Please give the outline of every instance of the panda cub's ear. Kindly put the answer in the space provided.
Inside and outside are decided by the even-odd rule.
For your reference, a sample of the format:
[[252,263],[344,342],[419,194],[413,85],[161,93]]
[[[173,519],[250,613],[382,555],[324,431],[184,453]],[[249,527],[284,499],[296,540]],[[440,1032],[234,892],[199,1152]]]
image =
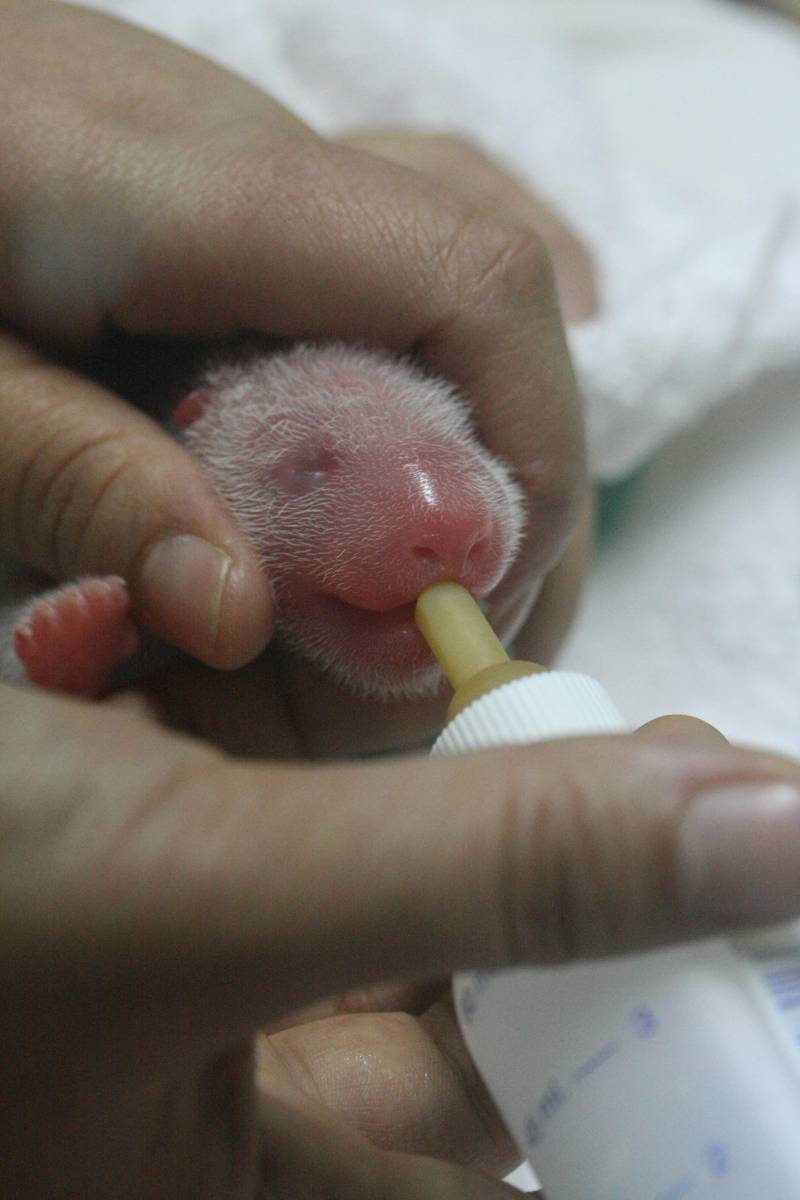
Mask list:
[[178,403],[172,415],[172,421],[176,428],[185,430],[197,421],[203,414],[212,396],[212,390],[206,386],[191,391]]

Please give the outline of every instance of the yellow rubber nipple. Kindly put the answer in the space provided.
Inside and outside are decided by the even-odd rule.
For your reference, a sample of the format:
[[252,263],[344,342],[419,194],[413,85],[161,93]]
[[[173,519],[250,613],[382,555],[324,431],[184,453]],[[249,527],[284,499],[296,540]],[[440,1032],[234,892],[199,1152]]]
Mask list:
[[539,664],[511,660],[473,597],[464,587],[454,582],[443,582],[430,585],[418,598],[415,610],[416,623],[455,692],[447,713],[450,719],[477,698],[514,679],[545,670]]

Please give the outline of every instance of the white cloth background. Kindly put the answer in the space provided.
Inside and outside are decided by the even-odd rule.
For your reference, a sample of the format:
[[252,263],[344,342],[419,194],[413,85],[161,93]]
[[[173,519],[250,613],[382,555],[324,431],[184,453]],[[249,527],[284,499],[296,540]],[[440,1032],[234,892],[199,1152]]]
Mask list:
[[250,77],[325,132],[366,124],[458,130],[481,141],[549,197],[583,234],[599,265],[603,303],[599,317],[571,330],[571,343],[587,402],[592,462],[598,480],[635,477],[616,497],[615,516],[602,540],[585,604],[563,661],[599,676],[635,723],[669,710],[691,712],[719,726],[731,738],[800,754],[800,156],[800,24],[724,0],[328,0],[93,0],[94,4],[176,37]]

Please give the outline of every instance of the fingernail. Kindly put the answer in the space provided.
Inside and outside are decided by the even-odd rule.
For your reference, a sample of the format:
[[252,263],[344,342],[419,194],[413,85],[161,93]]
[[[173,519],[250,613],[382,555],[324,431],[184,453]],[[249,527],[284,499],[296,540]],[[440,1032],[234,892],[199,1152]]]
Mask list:
[[679,894],[688,915],[700,917],[786,918],[800,912],[800,791],[788,783],[728,786],[699,794],[684,818],[679,836],[677,861]]
[[174,535],[157,544],[146,557],[139,581],[141,604],[146,618],[151,616],[158,633],[203,659],[214,652],[225,586],[233,561],[225,552],[195,535]]

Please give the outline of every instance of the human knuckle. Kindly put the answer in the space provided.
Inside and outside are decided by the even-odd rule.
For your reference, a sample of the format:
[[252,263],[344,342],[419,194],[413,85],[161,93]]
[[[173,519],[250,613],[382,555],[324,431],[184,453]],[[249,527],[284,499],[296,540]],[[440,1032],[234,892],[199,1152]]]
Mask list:
[[503,291],[515,297],[519,295],[527,304],[531,299],[540,300],[542,295],[553,289],[554,279],[552,261],[544,242],[537,232],[529,228],[517,228],[513,232],[509,231],[501,242],[499,253],[488,265],[484,278],[484,282],[492,282],[502,287]]
[[[138,740],[137,749],[150,749],[151,759],[137,774],[135,784],[129,783],[126,799],[126,817],[117,848],[121,859],[136,870],[151,872],[154,880],[171,871],[177,858],[184,854],[185,878],[191,881],[198,904],[209,901],[224,874],[230,848],[229,833],[234,822],[235,802],[226,806],[220,798],[224,792],[225,774],[213,751],[165,741],[155,736]],[[96,787],[107,794],[114,790],[108,776],[114,764],[104,760],[102,769],[97,771]]]
[[0,411],[2,415],[2,439],[0,443],[0,538],[22,558],[56,574],[71,566],[88,530],[106,513],[110,501],[119,500],[120,487],[136,463],[150,460],[142,451],[141,435],[99,411],[90,416],[83,406],[81,394],[59,373],[23,348],[17,352],[13,344],[0,343]]
[[184,811],[194,822],[194,816],[205,810],[218,810],[217,795],[225,777],[224,760],[210,747],[199,748],[189,743],[181,744],[172,740],[167,754],[163,754],[167,747],[162,746],[162,763],[143,793],[144,808],[159,812],[169,806],[173,806],[176,811]]
[[525,309],[557,309],[553,264],[545,244],[537,232],[530,228],[498,222],[493,217],[485,217],[471,225],[467,236],[478,243],[472,256],[475,265],[472,287],[490,302],[512,310]]
[[114,556],[110,546],[108,526],[110,514],[126,508],[122,497],[129,497],[142,448],[137,438],[122,432],[104,430],[96,433],[82,432],[73,438],[59,439],[52,443],[27,474],[27,486],[22,489],[19,501],[25,514],[36,514],[39,535],[33,539],[42,543],[46,560],[64,575],[75,561],[89,562],[101,567],[106,559]]
[[562,768],[543,777],[532,803],[530,783],[513,789],[508,799],[507,830],[508,893],[507,900],[507,932],[510,952],[517,961],[568,962],[585,952],[590,942],[605,940],[609,916],[603,838],[597,839],[590,784],[579,771]]
[[467,204],[454,212],[452,220],[445,224],[443,233],[437,239],[431,256],[438,275],[444,277],[458,306],[506,303],[506,292],[521,291],[523,276],[528,278],[528,288],[532,294],[538,291],[538,279],[551,269],[539,265],[539,258],[546,253],[538,235],[530,230],[508,225],[491,214],[479,205]]

